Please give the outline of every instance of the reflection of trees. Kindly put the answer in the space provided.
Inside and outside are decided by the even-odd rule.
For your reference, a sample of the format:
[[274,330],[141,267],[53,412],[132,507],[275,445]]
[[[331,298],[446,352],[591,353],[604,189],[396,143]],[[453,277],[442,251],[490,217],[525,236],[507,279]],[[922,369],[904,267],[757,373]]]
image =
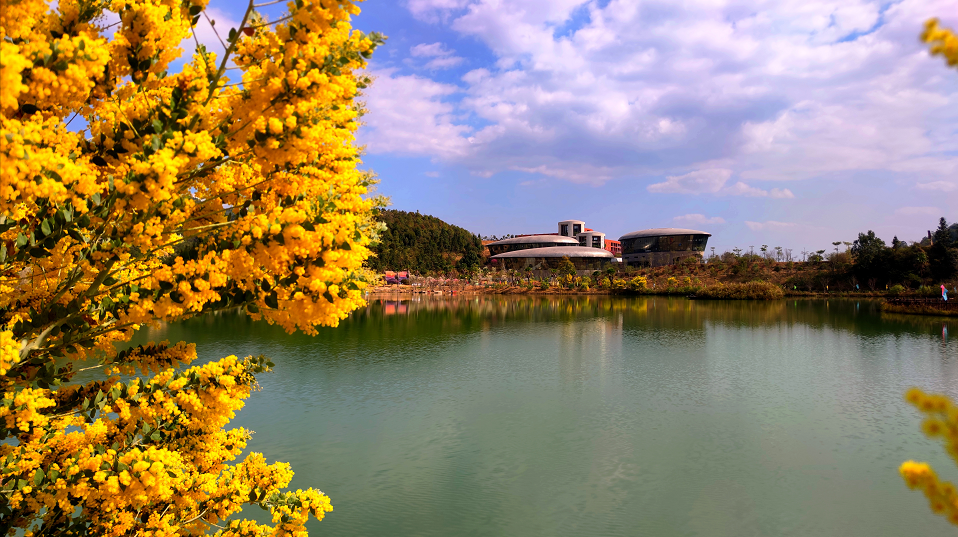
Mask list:
[[[707,324],[740,327],[764,327],[801,324],[813,328],[842,330],[861,335],[898,334],[920,332],[940,334],[944,320],[917,316],[880,314],[877,301],[847,299],[829,300],[790,299],[777,301],[691,301],[683,298],[663,296],[618,297],[605,295],[545,296],[513,295],[453,296],[432,297],[427,295],[395,300],[372,300],[366,308],[356,312],[337,329],[321,329],[318,338],[357,345],[387,348],[397,340],[421,339],[425,345],[430,341],[521,323],[569,323],[607,319],[626,330],[659,331],[704,331]],[[267,344],[272,341],[311,338],[300,334],[287,335],[281,328],[258,322],[252,322],[240,314],[220,314],[164,326],[154,330],[150,337],[177,341],[188,338],[200,343],[220,344],[230,335]]]

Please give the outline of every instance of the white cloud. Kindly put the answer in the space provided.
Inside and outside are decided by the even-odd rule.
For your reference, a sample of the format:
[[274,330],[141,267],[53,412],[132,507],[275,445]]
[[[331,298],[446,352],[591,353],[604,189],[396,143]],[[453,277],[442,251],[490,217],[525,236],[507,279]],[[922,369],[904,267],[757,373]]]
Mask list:
[[794,227],[798,224],[769,220],[771,221],[760,222],[746,221],[745,223],[747,227],[754,231],[769,229],[777,229]]
[[449,50],[440,42],[429,44],[422,44],[416,45],[410,48],[410,55],[414,57],[434,57],[451,55],[454,51]]
[[449,56],[443,57],[435,58],[426,63],[424,67],[430,70],[438,70],[452,68],[464,62],[464,58],[457,56]]
[[445,69],[453,67],[462,63],[464,58],[454,55],[455,51],[448,49],[440,42],[429,44],[421,44],[411,47],[410,52],[410,56],[420,58],[432,58],[424,66],[426,69],[433,70]]
[[712,217],[710,218],[702,214],[687,214],[680,216],[674,217],[674,221],[692,224],[722,224],[726,222],[722,217]]
[[[439,24],[486,44],[495,60],[462,77],[463,93],[443,102],[451,108],[444,114],[466,117],[477,129],[454,131],[463,141],[435,138],[437,147],[423,146],[420,152],[461,164],[478,174],[544,166],[560,181],[599,169],[613,177],[669,177],[649,188],[655,192],[683,192],[696,178],[680,175],[700,162],[718,160],[741,181],[706,192],[716,194],[782,198],[795,197],[790,190],[755,188],[755,181],[837,177],[867,170],[883,170],[937,190],[958,171],[954,131],[946,126],[958,123],[958,92],[954,92],[953,75],[940,58],[931,58],[917,37],[927,17],[946,17],[945,25],[958,25],[953,0],[904,0],[890,5],[880,0],[745,0],[738,2],[647,0],[640,5],[629,0],[611,0],[605,3],[577,0],[408,0],[407,7],[416,18]],[[433,70],[458,64],[439,42],[413,47]],[[388,89],[381,83],[369,90],[370,96]],[[705,188],[714,188],[715,177],[705,179]],[[383,129],[369,116],[369,126]],[[387,150],[370,144],[370,152]],[[450,153],[450,144],[463,150]]]
[[691,172],[678,176],[668,176],[665,182],[648,185],[647,190],[654,193],[686,193],[690,194],[715,193],[722,189],[722,188],[733,172],[727,169],[705,169]]
[[946,192],[950,192],[958,190],[958,184],[946,181],[932,181],[934,182],[922,183],[917,183],[916,187],[921,190],[939,191]]
[[540,174],[545,176],[563,179],[574,183],[599,185],[612,178],[614,174],[613,170],[607,168],[595,167],[578,168],[574,167],[563,167],[555,168],[545,165],[541,165],[536,167],[512,167],[511,169],[528,173]]
[[423,155],[443,159],[454,160],[467,154],[469,142],[465,137],[470,131],[469,127],[457,123],[453,106],[444,100],[459,91],[456,86],[434,82],[427,78],[416,76],[393,76],[393,71],[372,71],[375,90],[363,96],[370,113],[364,117],[368,125],[358,133],[359,142],[367,145],[375,152],[387,152],[408,155]]
[[767,197],[779,199],[795,198],[791,190],[774,188],[769,191],[754,187],[740,181],[730,186],[725,186],[732,173],[729,169],[713,168],[694,171],[680,176],[668,176],[666,182],[656,183],[648,186],[647,191],[655,193],[674,193],[697,194],[709,193],[730,196]]
[[407,7],[415,17],[428,22],[439,22],[447,19],[451,12],[458,10],[466,6],[470,0],[408,0]]
[[928,216],[935,217],[941,215],[941,211],[936,207],[929,207],[926,206],[922,207],[902,207],[894,211],[896,215],[907,216]]

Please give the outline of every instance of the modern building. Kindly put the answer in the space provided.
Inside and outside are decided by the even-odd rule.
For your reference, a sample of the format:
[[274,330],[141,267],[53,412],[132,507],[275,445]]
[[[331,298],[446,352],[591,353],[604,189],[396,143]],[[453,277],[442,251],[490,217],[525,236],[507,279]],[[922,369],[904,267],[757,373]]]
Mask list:
[[558,223],[559,235],[563,236],[576,238],[581,232],[585,231],[585,222],[577,220],[566,220]]
[[589,230],[578,234],[577,238],[580,246],[584,246],[596,248],[605,249],[605,234],[600,232]]
[[568,258],[575,266],[577,274],[581,276],[587,276],[598,270],[603,270],[611,263],[615,261],[615,257],[612,253],[600,248],[583,247],[578,245],[558,246],[518,250],[491,256],[491,264],[500,268],[524,271],[528,268],[532,270],[535,277],[542,278],[551,276],[551,270],[558,268],[563,258]]
[[544,235],[525,235],[493,242],[486,245],[491,256],[519,250],[548,247],[565,246],[576,246],[580,244],[575,238],[551,234]]
[[689,257],[703,258],[707,241],[711,234],[705,232],[687,229],[671,228],[653,228],[629,233],[620,237],[623,261],[626,265],[639,266],[657,266],[670,265]]

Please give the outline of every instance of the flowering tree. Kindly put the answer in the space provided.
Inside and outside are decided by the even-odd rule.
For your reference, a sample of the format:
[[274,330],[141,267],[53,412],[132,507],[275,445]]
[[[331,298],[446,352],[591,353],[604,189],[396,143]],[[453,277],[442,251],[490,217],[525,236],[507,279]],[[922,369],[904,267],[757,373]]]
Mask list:
[[[925,416],[922,429],[927,436],[941,439],[949,455],[958,463],[958,407],[947,396],[936,394],[927,394],[916,387],[906,393],[906,400],[918,408]],[[900,473],[909,487],[923,491],[933,512],[946,517],[953,524],[958,525],[958,493],[954,484],[939,479],[933,469],[926,463],[909,460],[900,466]],[[926,28],[921,37],[924,42],[931,44],[931,54],[942,55],[949,66],[958,67],[958,36],[953,31],[940,27],[937,20],[933,19],[926,22]]]
[[[65,535],[200,535],[219,527],[218,535],[300,535],[310,514],[320,519],[332,508],[328,497],[316,490],[284,492],[293,474],[285,463],[268,465],[259,453],[235,463],[250,435],[245,429],[223,430],[255,385],[254,375],[272,366],[265,358],[226,358],[200,367],[180,368],[197,356],[193,344],[158,342],[117,350],[141,326],[229,308],[243,308],[251,317],[312,334],[320,325],[334,325],[363,302],[364,277],[358,272],[378,229],[371,213],[381,200],[364,196],[372,178],[358,170],[353,135],[362,108],[353,99],[369,80],[354,73],[383,38],[351,30],[349,17],[359,12],[351,0],[290,0],[287,15],[270,23],[249,4],[239,26],[223,34],[225,54],[221,59],[200,44],[178,74],[167,73],[203,12],[206,0],[60,0],[52,13],[44,0],[0,0],[0,390],[0,534]],[[230,518],[247,503],[270,510],[275,528]],[[80,115],[89,130],[73,133],[66,127]],[[83,384],[71,379],[83,369],[97,378]]]

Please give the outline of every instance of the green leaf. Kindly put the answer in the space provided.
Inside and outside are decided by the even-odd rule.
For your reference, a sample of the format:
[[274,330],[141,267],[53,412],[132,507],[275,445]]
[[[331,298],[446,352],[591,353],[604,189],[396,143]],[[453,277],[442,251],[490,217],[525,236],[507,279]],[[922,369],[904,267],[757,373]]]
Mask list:
[[21,232],[22,233],[18,233],[18,235],[16,239],[16,244],[18,248],[22,248],[26,245],[28,241],[26,236]]
[[274,309],[278,308],[278,299],[275,291],[270,293],[264,297],[264,303],[269,307]]
[[38,468],[34,476],[34,484],[35,486],[39,486],[42,482],[45,476],[43,470],[40,468]]
[[154,432],[151,436],[150,434],[150,439],[155,442],[160,440],[161,438],[161,434],[160,436],[159,432]]
[[153,119],[152,124],[155,133],[161,133],[164,131],[163,127],[163,123],[158,119]]

